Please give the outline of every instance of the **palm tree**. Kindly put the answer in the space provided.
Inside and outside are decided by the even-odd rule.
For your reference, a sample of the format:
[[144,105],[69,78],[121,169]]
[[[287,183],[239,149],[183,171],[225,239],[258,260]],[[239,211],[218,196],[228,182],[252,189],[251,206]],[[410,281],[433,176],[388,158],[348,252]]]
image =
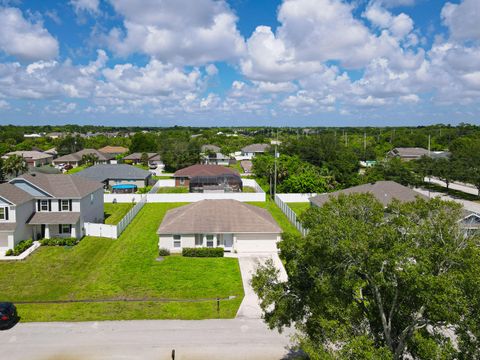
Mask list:
[[16,177],[20,174],[24,173],[28,171],[28,166],[23,157],[22,157],[18,155],[13,155],[11,156],[10,156],[5,160],[3,165],[3,169],[6,174],[14,175]]
[[93,154],[84,154],[82,157],[82,163],[87,167],[93,166],[98,160],[98,156],[97,155],[92,153]]

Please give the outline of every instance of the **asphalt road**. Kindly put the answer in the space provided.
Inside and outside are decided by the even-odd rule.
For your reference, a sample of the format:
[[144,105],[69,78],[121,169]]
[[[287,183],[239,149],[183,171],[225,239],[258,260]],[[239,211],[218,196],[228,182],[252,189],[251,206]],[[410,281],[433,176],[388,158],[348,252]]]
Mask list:
[[288,358],[291,331],[282,334],[269,330],[261,320],[233,319],[235,320],[210,320],[194,321],[164,320],[87,322],[75,323],[21,323],[9,330],[0,332],[0,358],[11,360],[23,359],[44,360],[65,360],[156,359],[172,359],[172,350],[175,349],[175,359],[278,359]]

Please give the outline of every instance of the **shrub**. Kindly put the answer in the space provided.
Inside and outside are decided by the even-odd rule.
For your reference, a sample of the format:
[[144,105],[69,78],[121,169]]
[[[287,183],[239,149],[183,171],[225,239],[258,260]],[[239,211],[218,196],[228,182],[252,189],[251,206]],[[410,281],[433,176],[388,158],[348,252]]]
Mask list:
[[29,239],[30,240],[24,240],[20,242],[15,246],[13,250],[11,249],[10,249],[6,252],[6,256],[17,256],[24,252],[26,250],[33,245],[33,240]]
[[182,255],[186,257],[223,257],[224,255],[224,249],[220,247],[214,248],[210,248],[206,247],[204,248],[183,248],[182,251]]
[[160,248],[159,251],[159,256],[169,256],[170,254],[170,250],[169,250],[165,248]]
[[73,246],[79,243],[79,239],[75,238],[51,238],[49,239],[44,239],[40,240],[41,245],[44,246]]

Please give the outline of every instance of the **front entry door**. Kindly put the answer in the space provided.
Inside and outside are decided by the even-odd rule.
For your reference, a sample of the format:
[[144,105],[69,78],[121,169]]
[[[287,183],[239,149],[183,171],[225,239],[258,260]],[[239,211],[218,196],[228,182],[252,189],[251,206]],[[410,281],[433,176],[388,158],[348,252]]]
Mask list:
[[233,234],[223,234],[224,246],[227,249],[231,249],[233,246]]
[[43,224],[41,226],[41,232],[40,236],[41,235],[40,239],[44,239],[45,237],[45,230],[46,226],[47,225]]

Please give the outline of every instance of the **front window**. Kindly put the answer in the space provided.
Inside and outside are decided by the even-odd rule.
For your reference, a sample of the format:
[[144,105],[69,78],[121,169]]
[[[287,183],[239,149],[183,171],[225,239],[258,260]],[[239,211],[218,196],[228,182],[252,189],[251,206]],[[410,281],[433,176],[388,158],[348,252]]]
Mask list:
[[60,227],[60,234],[70,234],[71,232],[71,225],[69,224],[61,224]]
[[181,184],[179,185],[184,185],[185,183],[185,179],[184,178],[180,178],[179,183]]
[[174,248],[181,248],[181,235],[174,235],[173,238]]
[[48,200],[41,200],[40,206],[41,204],[40,209],[42,211],[48,211]]
[[69,202],[69,200],[62,200],[61,203],[61,211],[70,211]]
[[207,247],[214,247],[214,236],[212,235],[206,235],[206,239]]
[[198,246],[202,246],[203,244],[203,242],[202,235],[197,235],[199,234],[195,235],[195,245]]
[[6,220],[6,212],[5,208],[0,208],[0,220]]

